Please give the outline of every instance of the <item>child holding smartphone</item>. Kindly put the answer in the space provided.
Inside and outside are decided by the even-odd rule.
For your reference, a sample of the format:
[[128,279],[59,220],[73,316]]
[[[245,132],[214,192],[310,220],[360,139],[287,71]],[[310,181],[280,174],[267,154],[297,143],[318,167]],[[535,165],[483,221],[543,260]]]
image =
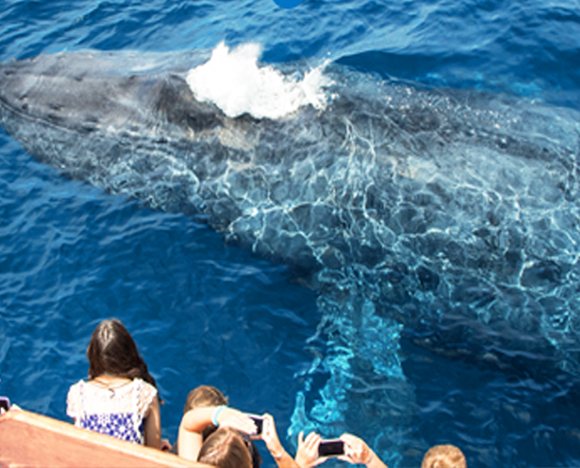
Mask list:
[[[235,430],[244,442],[252,461],[252,468],[258,468],[261,462],[261,457],[252,441],[247,436],[262,439],[266,445],[279,468],[299,468],[294,459],[286,452],[278,438],[273,417],[268,414],[259,416],[246,414],[227,406],[227,400],[215,387],[201,386],[190,393],[179,429],[178,446],[178,454],[183,457],[195,461],[200,461],[218,466],[229,463],[225,460],[234,457],[233,463],[240,463],[243,458],[235,447],[239,447],[238,437],[223,429]],[[217,439],[213,437],[217,432],[221,433]],[[212,450],[208,449],[206,442],[211,446]],[[220,447],[220,443],[227,444]],[[257,427],[261,427],[260,433]]]
[[388,468],[367,444],[362,439],[351,434],[343,434],[339,439],[330,441],[322,439],[320,435],[312,432],[304,439],[303,433],[301,432],[298,439],[298,450],[295,458],[298,465],[302,468],[314,467],[325,462],[331,457],[337,457],[341,460],[354,464],[362,464],[369,468]]
[[[218,428],[210,422],[209,424],[204,427],[200,434],[197,432],[185,430],[180,424],[178,435],[178,439],[171,451],[188,460],[197,461],[197,460],[202,443]],[[204,385],[201,385],[192,390],[188,395],[184,407],[184,415],[189,411],[197,408],[215,406],[228,405],[228,400],[216,387]]]
[[[211,422],[202,429],[201,438],[199,433],[185,430],[180,424],[178,440],[172,449],[172,452],[184,458],[194,461],[198,460],[199,454],[203,443],[219,428]],[[228,399],[215,387],[206,385],[202,385],[197,387],[189,393],[184,406],[184,414],[196,408],[211,407],[228,406]],[[252,462],[252,468],[259,468],[262,462],[262,458],[257,448],[248,435],[242,433],[242,437],[250,453]]]
[[[327,461],[330,457],[335,456],[339,459],[354,464],[362,464],[369,468],[388,468],[369,446],[360,438],[350,434],[344,434],[337,440],[324,440],[317,434],[313,432],[304,439],[302,431],[299,435],[296,461],[301,468],[307,468],[316,466]],[[458,447],[447,444],[433,446],[425,455],[422,461],[421,468],[467,468],[466,458]],[[342,448],[339,442],[343,442]]]

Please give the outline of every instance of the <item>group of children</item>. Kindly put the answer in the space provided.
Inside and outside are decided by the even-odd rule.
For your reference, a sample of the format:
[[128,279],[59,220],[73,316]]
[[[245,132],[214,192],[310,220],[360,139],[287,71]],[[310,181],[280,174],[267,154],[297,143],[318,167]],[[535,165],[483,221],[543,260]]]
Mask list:
[[[188,396],[179,430],[177,442],[173,446],[161,438],[160,400],[155,381],[139,353],[132,337],[119,320],[111,319],[100,323],[93,332],[87,351],[89,363],[89,381],[82,380],[71,386],[67,399],[67,414],[74,419],[75,425],[124,440],[170,451],[183,458],[225,468],[260,468],[262,459],[253,439],[262,439],[279,468],[306,468],[318,465],[328,460],[328,455],[320,449],[328,444],[316,433],[311,433],[305,438],[300,432],[295,458],[287,453],[278,437],[273,416],[269,415],[251,415],[229,407],[227,400],[219,390],[210,386],[201,386],[191,391]],[[386,468],[386,466],[363,440],[351,434],[344,434],[334,443],[339,449],[331,454],[346,462],[364,465],[368,468]],[[440,445],[431,448],[423,458],[422,468],[466,468],[465,456],[456,446]]]

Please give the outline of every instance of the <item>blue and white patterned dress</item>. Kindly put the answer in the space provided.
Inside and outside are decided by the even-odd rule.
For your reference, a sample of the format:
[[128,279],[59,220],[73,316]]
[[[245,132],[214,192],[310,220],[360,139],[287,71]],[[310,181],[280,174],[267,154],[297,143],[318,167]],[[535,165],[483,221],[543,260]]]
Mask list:
[[157,394],[157,389],[141,379],[135,379],[124,384],[113,387],[106,387],[93,382],[86,382],[82,380],[70,387],[67,399],[67,415],[75,419],[76,426],[112,436],[127,441],[144,444],[144,419],[150,405]]

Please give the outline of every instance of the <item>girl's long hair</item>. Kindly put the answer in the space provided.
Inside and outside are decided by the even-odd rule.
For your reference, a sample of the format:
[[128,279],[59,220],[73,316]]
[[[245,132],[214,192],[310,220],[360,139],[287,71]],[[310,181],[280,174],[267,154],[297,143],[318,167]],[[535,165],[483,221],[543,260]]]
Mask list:
[[155,380],[150,374],[146,364],[139,354],[137,347],[132,337],[120,321],[116,319],[109,319],[101,322],[94,331],[87,349],[87,355],[89,362],[89,380],[104,374],[131,379],[140,378],[157,388]]

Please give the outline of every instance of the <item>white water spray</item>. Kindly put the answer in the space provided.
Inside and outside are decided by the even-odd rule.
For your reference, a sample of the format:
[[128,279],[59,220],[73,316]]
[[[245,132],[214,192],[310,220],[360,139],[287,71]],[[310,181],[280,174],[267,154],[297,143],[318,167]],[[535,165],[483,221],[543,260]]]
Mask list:
[[330,85],[330,80],[322,74],[322,66],[311,70],[300,79],[286,76],[271,66],[258,66],[258,59],[261,53],[260,45],[254,44],[247,44],[231,50],[222,42],[213,51],[210,60],[206,63],[189,71],[186,80],[198,101],[213,102],[227,115],[233,118],[247,113],[257,118],[265,118],[278,119],[294,112],[303,106],[311,105],[318,109],[324,109],[328,100],[323,87]]

